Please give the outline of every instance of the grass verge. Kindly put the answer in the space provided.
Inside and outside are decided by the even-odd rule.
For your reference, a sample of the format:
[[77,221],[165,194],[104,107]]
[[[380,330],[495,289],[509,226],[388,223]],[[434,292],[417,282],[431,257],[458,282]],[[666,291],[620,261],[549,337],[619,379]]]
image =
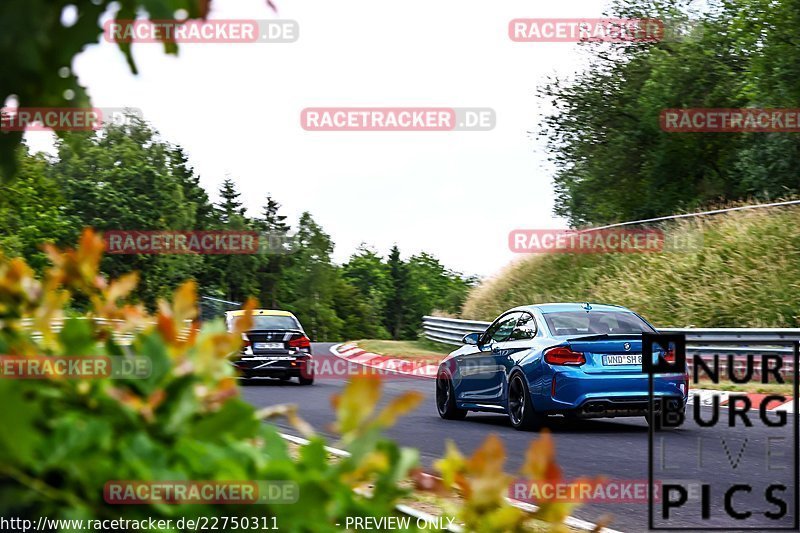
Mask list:
[[744,392],[764,394],[780,394],[790,398],[793,394],[794,386],[791,382],[781,383],[772,383],[764,384],[756,382],[751,382],[742,384],[738,384],[731,382],[726,382],[714,383],[708,380],[701,380],[698,384],[690,383],[690,394],[692,389],[708,389],[735,392]]
[[[658,327],[799,327],[800,323],[797,302],[800,298],[800,207],[788,207],[736,212],[675,222],[663,226],[668,242],[677,244],[662,253],[540,254],[522,257],[496,276],[472,290],[462,310],[463,319],[491,320],[507,309],[520,305],[550,302],[593,302],[623,305],[640,313]],[[692,246],[677,246],[683,242]]]

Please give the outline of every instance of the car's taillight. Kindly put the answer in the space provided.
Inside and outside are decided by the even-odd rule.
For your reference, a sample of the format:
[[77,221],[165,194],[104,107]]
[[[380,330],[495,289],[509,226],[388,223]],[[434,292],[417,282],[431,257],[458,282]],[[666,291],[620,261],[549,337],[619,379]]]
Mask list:
[[310,348],[310,340],[306,335],[302,335],[294,338],[288,341],[288,346],[291,348]]
[[551,348],[544,352],[544,358],[547,363],[555,365],[581,365],[586,362],[584,354],[579,352],[573,352],[570,348],[562,346]]

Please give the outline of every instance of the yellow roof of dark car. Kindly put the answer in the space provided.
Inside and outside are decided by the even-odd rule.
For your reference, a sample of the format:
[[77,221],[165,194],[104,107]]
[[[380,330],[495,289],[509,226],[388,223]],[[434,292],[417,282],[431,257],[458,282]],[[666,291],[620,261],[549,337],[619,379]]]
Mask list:
[[[265,315],[266,316],[293,316],[293,314],[287,311],[282,310],[262,309],[254,309],[253,312],[253,316]],[[236,317],[237,316],[243,316],[246,312],[243,310],[237,310],[233,311],[227,311],[226,314]]]

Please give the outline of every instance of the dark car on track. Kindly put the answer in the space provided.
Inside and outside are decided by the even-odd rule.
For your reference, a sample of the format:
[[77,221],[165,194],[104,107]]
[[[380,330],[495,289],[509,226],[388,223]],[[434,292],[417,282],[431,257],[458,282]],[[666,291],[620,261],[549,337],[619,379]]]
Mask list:
[[[243,346],[240,352],[232,356],[231,362],[240,372],[243,379],[257,381],[255,378],[268,377],[286,380],[296,377],[301,385],[311,385],[314,381],[314,376],[310,341],[298,319],[289,311],[260,309],[253,311],[253,327],[243,334]],[[233,323],[236,317],[244,315],[245,311],[240,310],[226,312],[226,320],[229,331],[233,329]]]

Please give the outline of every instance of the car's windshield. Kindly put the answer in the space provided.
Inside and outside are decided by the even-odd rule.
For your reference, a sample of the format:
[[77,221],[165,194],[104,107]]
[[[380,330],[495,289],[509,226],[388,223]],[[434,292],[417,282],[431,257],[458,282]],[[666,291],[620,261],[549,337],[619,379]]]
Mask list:
[[637,334],[643,332],[654,332],[655,330],[634,313],[619,311],[570,311],[568,312],[556,312],[544,314],[545,321],[554,336],[604,334]]

